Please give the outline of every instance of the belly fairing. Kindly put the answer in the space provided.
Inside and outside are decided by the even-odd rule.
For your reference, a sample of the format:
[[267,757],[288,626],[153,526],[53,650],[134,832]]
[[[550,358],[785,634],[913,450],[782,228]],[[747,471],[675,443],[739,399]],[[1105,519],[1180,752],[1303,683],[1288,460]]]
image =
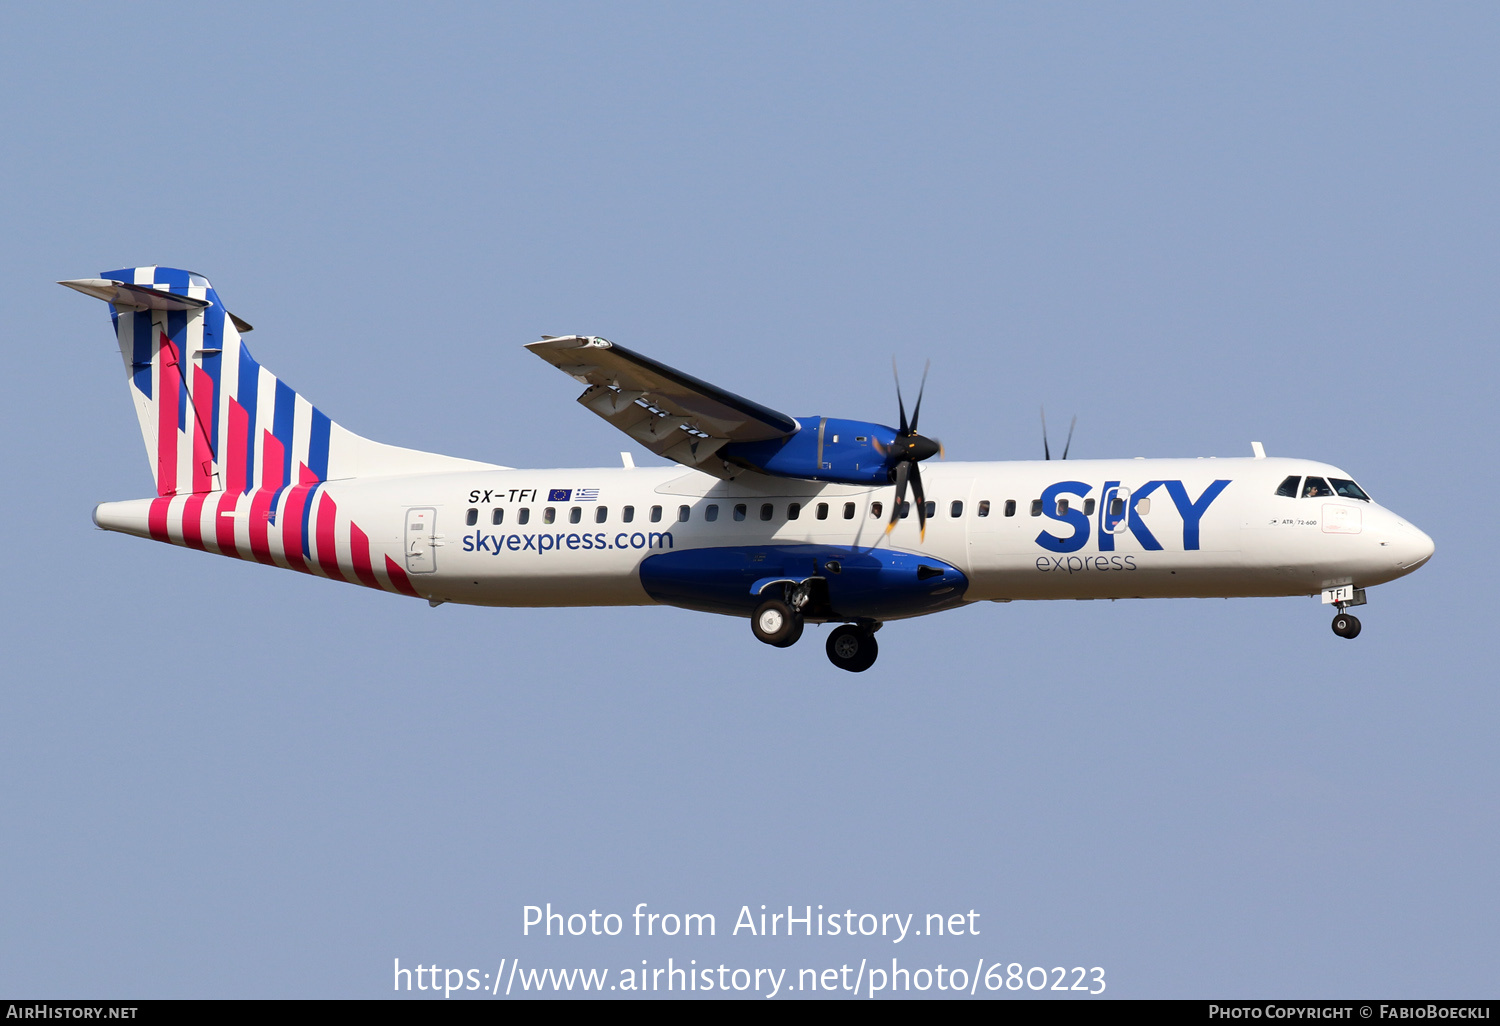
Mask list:
[[703,611],[748,616],[773,591],[761,589],[783,580],[795,583],[819,577],[827,588],[828,620],[891,619],[916,616],[962,605],[969,579],[953,565],[930,556],[884,549],[864,549],[832,545],[775,545],[696,548],[652,555],[641,563],[640,576],[643,587],[656,602]]

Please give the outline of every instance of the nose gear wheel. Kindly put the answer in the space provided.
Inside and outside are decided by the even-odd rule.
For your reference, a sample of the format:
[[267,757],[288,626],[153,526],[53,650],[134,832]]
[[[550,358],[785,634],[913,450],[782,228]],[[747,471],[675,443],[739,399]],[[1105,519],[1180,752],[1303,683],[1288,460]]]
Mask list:
[[1332,629],[1335,634],[1343,638],[1352,639],[1358,636],[1361,630],[1361,624],[1358,618],[1348,613],[1340,612],[1333,618]]

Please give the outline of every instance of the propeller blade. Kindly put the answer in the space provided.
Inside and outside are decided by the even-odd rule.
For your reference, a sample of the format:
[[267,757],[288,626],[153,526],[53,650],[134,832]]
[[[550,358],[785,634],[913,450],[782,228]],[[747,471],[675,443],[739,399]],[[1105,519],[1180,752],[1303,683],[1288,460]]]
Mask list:
[[904,500],[909,472],[915,466],[911,461],[903,460],[898,465],[895,472],[895,482],[896,488],[895,497],[885,533],[890,534],[898,522],[901,505]]
[[1077,420],[1077,415],[1075,414],[1072,419],[1069,430],[1063,453],[1061,458],[1065,461],[1068,457],[1068,453],[1071,445],[1071,440]]
[[1048,443],[1047,432],[1045,417],[1045,409],[1041,406],[1041,420],[1043,432],[1044,450],[1044,459],[1050,460],[1050,451]]
[[917,434],[920,411],[923,395],[925,391],[925,383],[930,367],[930,360],[928,360],[924,366],[924,371],[919,388],[919,394],[914,408],[910,425],[910,433],[914,435]]
[[908,434],[908,426],[899,381],[899,375],[895,359],[893,357],[893,375],[895,381],[898,398],[898,407],[900,418],[898,437]]
[[925,495],[922,485],[919,464],[912,462],[911,482],[913,497],[916,506],[921,540],[925,541],[926,506]]

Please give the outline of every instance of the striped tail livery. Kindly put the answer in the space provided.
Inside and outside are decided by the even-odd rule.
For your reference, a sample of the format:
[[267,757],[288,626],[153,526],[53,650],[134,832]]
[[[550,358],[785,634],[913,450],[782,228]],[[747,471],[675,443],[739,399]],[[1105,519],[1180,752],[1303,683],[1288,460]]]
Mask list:
[[63,285],[108,302],[156,488],[155,498],[101,504],[94,513],[99,527],[415,596],[401,563],[399,545],[392,554],[373,551],[367,532],[341,511],[328,482],[369,477],[486,468],[490,465],[381,444],[347,431],[253,359],[242,337],[252,326],[227,311],[211,283],[201,275],[174,268],[146,266],[104,272],[100,278],[65,281]]

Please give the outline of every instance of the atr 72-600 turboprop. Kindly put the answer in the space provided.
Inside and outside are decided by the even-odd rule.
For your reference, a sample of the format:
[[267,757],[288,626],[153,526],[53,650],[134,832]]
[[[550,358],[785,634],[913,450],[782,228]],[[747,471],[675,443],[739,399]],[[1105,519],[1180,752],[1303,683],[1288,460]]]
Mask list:
[[921,467],[941,446],[918,433],[921,393],[908,420],[898,389],[899,426],[819,416],[793,418],[595,336],[544,337],[526,348],[587,387],[577,401],[674,466],[601,468],[517,469],[376,443],[344,429],[254,360],[241,339],[251,326],[227,311],[205,277],[166,267],[136,267],[60,284],[108,302],[156,484],[155,497],[99,504],[93,515],[98,527],[428,600],[495,606],[667,605],[749,618],[754,637],[773,646],[793,646],[807,622],[834,624],[825,648],[835,666],[858,672],[874,664],[881,624],[982,601],[1317,595],[1335,608],[1334,633],[1353,639],[1361,624],[1347,609],[1365,603],[1365,589],[1413,572],[1435,551],[1429,536],[1369,497],[1347,472],[1325,463],[1267,457],[1256,442],[1253,458],[936,463]]

